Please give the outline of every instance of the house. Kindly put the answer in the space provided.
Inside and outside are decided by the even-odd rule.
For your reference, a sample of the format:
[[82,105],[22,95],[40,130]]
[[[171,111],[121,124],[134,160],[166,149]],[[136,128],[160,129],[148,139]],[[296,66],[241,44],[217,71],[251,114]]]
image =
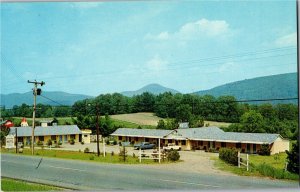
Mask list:
[[160,138],[161,146],[166,145],[169,143],[175,143],[176,145],[180,145],[183,150],[191,150],[198,149],[207,150],[212,148],[217,150],[222,147],[235,148],[239,148],[241,152],[248,153],[257,153],[258,150],[260,150],[263,144],[268,144],[270,148],[272,154],[289,150],[289,140],[282,138],[279,134],[257,133],[246,133],[228,132],[224,132],[221,128],[210,126],[212,127],[189,128],[170,130],[146,129],[139,129],[123,128],[117,129],[111,136],[117,136],[119,141],[140,142],[144,141],[148,142],[157,143]]
[[83,129],[81,130],[82,134],[82,142],[86,143],[90,143],[91,141],[91,135],[92,131],[89,129]]
[[[69,140],[74,139],[75,142],[81,142],[82,137],[81,136],[82,133],[80,129],[75,125],[54,126],[47,126],[43,125],[45,126],[39,126],[35,127],[34,134],[35,138],[34,139],[35,143],[39,142],[40,141],[44,143],[45,144],[50,139],[53,141],[55,141],[63,143],[67,143]],[[18,142],[24,142],[24,144],[29,145],[31,141],[32,131],[32,127],[11,127],[10,130],[9,135],[16,135],[16,129],[17,131]]]

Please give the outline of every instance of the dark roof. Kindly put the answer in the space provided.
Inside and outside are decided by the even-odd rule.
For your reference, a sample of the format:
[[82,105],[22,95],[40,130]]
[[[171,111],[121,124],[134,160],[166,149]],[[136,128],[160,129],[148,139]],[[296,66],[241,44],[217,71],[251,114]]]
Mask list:
[[[77,125],[67,125],[63,126],[48,126],[46,127],[38,126],[35,128],[35,132],[34,135],[37,136],[56,135],[64,135],[77,134],[81,134],[81,132]],[[15,129],[17,128],[17,132],[18,136],[22,137],[23,136],[31,136],[32,134],[32,127],[12,127],[10,130],[9,134],[15,134]]]

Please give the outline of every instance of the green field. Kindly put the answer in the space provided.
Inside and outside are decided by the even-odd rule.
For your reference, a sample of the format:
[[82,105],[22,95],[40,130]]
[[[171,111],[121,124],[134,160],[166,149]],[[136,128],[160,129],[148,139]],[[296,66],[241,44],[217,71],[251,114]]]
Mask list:
[[1,178],[1,191],[55,191],[62,190],[62,188],[58,188],[53,186],[38,184],[22,181],[11,179],[5,178]]

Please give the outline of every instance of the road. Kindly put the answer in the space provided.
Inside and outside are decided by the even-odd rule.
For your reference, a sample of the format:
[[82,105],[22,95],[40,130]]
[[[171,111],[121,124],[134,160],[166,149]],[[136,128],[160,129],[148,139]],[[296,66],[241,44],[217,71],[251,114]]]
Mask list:
[[43,158],[40,164],[41,157],[37,157],[7,154],[1,154],[1,174],[2,176],[42,183],[69,188],[83,190],[159,190],[169,189],[167,190],[180,189],[188,190],[211,189],[215,190],[220,189],[255,189],[278,188],[298,188],[298,182],[291,182],[274,180],[249,177],[230,176],[201,174],[154,169],[147,168],[147,166],[136,165],[106,164],[91,162],[50,158]]

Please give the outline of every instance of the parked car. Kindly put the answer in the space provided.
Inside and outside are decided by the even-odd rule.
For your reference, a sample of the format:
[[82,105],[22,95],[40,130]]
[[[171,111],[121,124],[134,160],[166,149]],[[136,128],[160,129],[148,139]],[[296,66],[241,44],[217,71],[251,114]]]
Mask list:
[[155,144],[152,144],[148,142],[141,142],[143,143],[139,143],[134,145],[134,149],[143,149],[141,150],[148,149],[153,149],[155,146]]
[[168,145],[163,147],[164,150],[181,150],[181,146],[176,145],[173,143],[169,143]]

